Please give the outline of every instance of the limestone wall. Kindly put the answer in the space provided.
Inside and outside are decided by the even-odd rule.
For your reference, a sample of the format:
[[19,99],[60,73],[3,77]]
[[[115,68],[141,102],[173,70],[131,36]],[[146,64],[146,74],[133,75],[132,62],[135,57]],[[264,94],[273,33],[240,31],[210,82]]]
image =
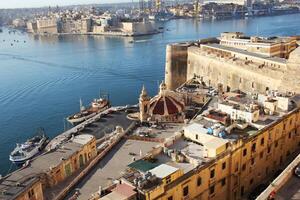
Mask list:
[[122,31],[135,34],[145,34],[152,33],[156,31],[155,24],[152,22],[121,22],[120,25],[119,25],[122,30]]
[[234,90],[239,89],[250,92],[255,91],[263,93],[267,90],[278,90],[281,92],[293,92],[300,93],[300,47],[291,52],[288,60],[285,62],[264,58],[247,55],[246,57],[237,53],[232,53],[235,55],[224,55],[222,56],[220,52],[215,53],[211,52],[197,46],[188,47],[191,45],[186,43],[184,44],[172,44],[167,46],[166,53],[165,80],[168,89],[174,90],[187,80],[192,79],[195,75],[201,77],[206,84],[217,88],[217,87],[220,82],[223,86],[224,91]]
[[282,90],[287,89],[287,90],[292,92],[294,91],[298,93],[300,93],[300,47],[299,47],[289,54],[289,58],[287,64],[287,71],[285,72],[283,77],[281,77],[282,81],[280,88]]
[[166,51],[166,55],[165,76],[165,82],[167,86],[167,89],[172,90],[176,89],[178,87],[186,81],[187,71],[187,50],[189,45],[187,44],[170,44],[172,45],[167,45]]
[[188,56],[187,79],[191,79],[196,75],[203,77],[203,81],[212,86],[217,88],[219,83],[223,84],[224,91],[228,90],[232,90],[239,89],[247,91],[257,91],[264,92],[268,89],[275,89],[279,88],[281,81],[276,77],[284,75],[281,71],[269,73],[270,76],[266,76],[269,70],[265,68],[260,69],[245,65],[241,63],[215,57],[198,53],[192,50],[194,49],[189,49]]

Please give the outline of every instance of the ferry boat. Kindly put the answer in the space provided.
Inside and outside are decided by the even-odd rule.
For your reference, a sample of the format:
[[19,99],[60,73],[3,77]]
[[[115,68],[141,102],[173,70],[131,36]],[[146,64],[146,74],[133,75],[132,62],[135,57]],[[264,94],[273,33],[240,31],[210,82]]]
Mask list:
[[14,163],[18,164],[22,164],[29,160],[35,156],[41,151],[43,150],[43,149],[49,141],[49,138],[44,134],[44,130],[43,129],[39,129],[39,133],[35,136],[29,139],[24,143],[20,144],[16,143],[16,148],[12,151],[9,157],[9,160]]
[[82,102],[80,98],[80,112],[77,113],[68,117],[67,116],[67,121],[74,125],[74,124],[78,124],[82,122],[91,118],[97,114],[109,108],[110,106],[110,104],[108,100],[106,99],[101,98],[97,99],[94,99],[92,102],[90,107],[86,108],[82,105]]

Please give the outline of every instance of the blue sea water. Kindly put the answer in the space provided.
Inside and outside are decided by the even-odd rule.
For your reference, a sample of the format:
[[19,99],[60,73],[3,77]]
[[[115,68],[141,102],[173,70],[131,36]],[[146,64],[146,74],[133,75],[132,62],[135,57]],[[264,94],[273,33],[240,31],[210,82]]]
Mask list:
[[[99,90],[109,92],[111,101],[114,105],[135,104],[143,84],[152,96],[157,92],[158,81],[164,80],[165,48],[168,43],[184,41],[216,36],[225,31],[238,31],[253,35],[271,36],[278,35],[300,35],[300,13],[292,15],[277,16],[243,19],[236,19],[217,21],[203,21],[188,19],[173,20],[163,24],[165,32],[161,34],[132,38],[96,36],[35,36],[19,32],[9,34],[6,28],[0,35],[0,174],[4,175],[10,170],[11,164],[8,159],[9,154],[17,142],[23,142],[34,134],[38,127],[43,127],[50,137],[54,137],[63,131],[65,117],[79,110],[79,101],[80,97],[86,105],[94,98],[99,96]],[[131,43],[132,39],[136,42]]]

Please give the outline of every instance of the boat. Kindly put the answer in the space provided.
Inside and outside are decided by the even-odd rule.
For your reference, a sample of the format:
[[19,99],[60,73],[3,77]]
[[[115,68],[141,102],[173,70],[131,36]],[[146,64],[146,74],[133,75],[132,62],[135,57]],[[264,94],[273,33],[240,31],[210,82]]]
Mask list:
[[80,98],[80,112],[77,113],[68,117],[67,116],[67,121],[74,125],[82,122],[91,118],[97,114],[101,112],[102,112],[110,107],[110,104],[108,100],[106,99],[101,98],[97,99],[94,99],[92,102],[90,107],[86,108],[82,105],[82,102]]
[[9,160],[14,163],[17,164],[22,164],[31,159],[42,151],[43,149],[49,141],[49,139],[45,134],[43,128],[39,129],[37,135],[29,139],[24,143],[20,144],[17,143],[15,148],[11,153],[9,157]]

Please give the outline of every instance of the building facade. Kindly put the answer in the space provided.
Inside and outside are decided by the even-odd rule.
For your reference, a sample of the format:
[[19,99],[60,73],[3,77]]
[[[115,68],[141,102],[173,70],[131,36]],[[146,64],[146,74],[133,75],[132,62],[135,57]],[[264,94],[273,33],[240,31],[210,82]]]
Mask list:
[[[164,177],[168,180],[163,181],[155,187],[140,191],[143,195],[142,199],[152,200],[155,199],[167,200],[188,199],[239,200],[238,199],[247,199],[247,194],[260,184],[270,179],[277,171],[281,169],[282,164],[288,160],[290,155],[298,150],[300,145],[300,114],[299,109],[296,109],[274,124],[264,129],[258,131],[258,133],[250,137],[244,139],[240,139],[226,146],[220,144],[215,158],[186,173],[182,171],[177,171],[176,176],[172,176]],[[192,138],[190,131],[186,136]]]

